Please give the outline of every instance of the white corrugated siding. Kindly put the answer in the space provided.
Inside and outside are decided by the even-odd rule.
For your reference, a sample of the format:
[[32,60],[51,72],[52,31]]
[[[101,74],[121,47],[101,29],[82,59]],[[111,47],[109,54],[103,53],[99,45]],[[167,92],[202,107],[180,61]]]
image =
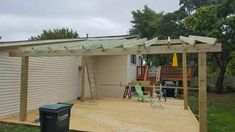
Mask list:
[[9,114],[15,113],[19,111],[19,106],[20,88],[20,69],[21,67],[20,58],[13,58],[9,59],[9,58],[7,55],[7,53],[0,52],[0,117]]
[[[30,57],[29,60],[29,80],[28,103],[28,110],[37,108],[42,105],[47,104],[53,103],[61,101],[67,101],[77,98],[77,93],[78,85],[77,87],[78,71],[78,66],[80,63],[80,57],[42,57],[38,58]],[[0,117],[10,115],[19,112],[20,83],[20,77],[21,59],[19,58],[8,57],[8,53],[0,52]]]

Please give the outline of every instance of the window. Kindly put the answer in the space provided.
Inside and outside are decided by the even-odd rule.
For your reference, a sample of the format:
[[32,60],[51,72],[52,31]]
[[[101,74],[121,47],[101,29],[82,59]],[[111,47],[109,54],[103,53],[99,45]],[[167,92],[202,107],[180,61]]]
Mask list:
[[136,64],[136,55],[132,55],[130,56],[131,58],[131,64]]
[[143,65],[143,59],[140,55],[138,58],[139,58],[138,61],[138,65],[141,66]]

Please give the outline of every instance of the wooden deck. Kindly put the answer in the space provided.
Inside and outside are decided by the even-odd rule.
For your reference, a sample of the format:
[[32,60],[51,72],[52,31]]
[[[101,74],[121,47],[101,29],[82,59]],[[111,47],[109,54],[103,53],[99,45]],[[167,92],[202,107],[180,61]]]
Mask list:
[[[118,99],[114,98],[100,98],[96,100],[96,103],[90,103],[87,101],[83,102],[77,101],[70,101],[74,104],[71,113],[70,129],[85,131],[108,132],[114,131],[115,132],[144,132],[142,131],[149,132],[199,132],[199,125],[197,120],[194,116],[191,110],[184,110],[183,100],[172,99],[168,99],[167,102],[163,102],[161,107],[157,104],[155,108],[150,107],[150,103],[137,102],[137,99],[125,100]],[[19,122],[19,117],[15,116],[3,119],[0,121],[7,122],[24,124],[35,125],[39,125],[39,123],[35,123],[33,122],[36,117],[38,117],[38,111],[36,110],[28,113],[28,117],[26,122]]]

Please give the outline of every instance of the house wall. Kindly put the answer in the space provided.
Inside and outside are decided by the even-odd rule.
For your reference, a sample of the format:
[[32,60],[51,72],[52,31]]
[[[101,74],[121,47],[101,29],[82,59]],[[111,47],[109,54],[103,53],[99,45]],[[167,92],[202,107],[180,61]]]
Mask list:
[[141,65],[140,62],[139,57],[143,57],[140,55],[136,55],[136,64],[132,64],[131,61],[131,55],[128,55],[126,61],[127,59],[127,82],[131,82],[132,80],[136,80],[136,66],[140,66]]
[[[127,56],[125,55],[115,55],[111,56],[96,56],[95,59],[96,74],[97,84],[97,88],[98,96],[118,97],[122,97],[124,91],[124,87],[122,86],[117,86],[121,84],[119,83],[126,84],[127,84]],[[105,85],[110,85],[108,86],[103,86]]]
[[[78,77],[78,67],[81,63],[80,57],[29,57],[29,76],[28,99],[28,110],[35,109],[43,105],[48,104],[59,102],[63,102],[71,100],[76,99],[78,95],[78,85],[77,81]],[[19,112],[20,96],[20,86],[21,64],[21,58],[13,57],[8,57],[8,53],[0,51],[0,118],[10,115],[15,114]]]

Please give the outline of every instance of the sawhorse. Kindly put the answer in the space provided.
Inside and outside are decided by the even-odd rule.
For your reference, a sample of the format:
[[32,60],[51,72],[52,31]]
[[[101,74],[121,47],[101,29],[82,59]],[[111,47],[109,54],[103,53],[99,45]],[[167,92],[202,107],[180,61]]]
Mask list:
[[128,99],[129,99],[133,98],[131,96],[131,86],[126,86],[124,91],[123,98],[121,99],[127,98],[128,95]]

